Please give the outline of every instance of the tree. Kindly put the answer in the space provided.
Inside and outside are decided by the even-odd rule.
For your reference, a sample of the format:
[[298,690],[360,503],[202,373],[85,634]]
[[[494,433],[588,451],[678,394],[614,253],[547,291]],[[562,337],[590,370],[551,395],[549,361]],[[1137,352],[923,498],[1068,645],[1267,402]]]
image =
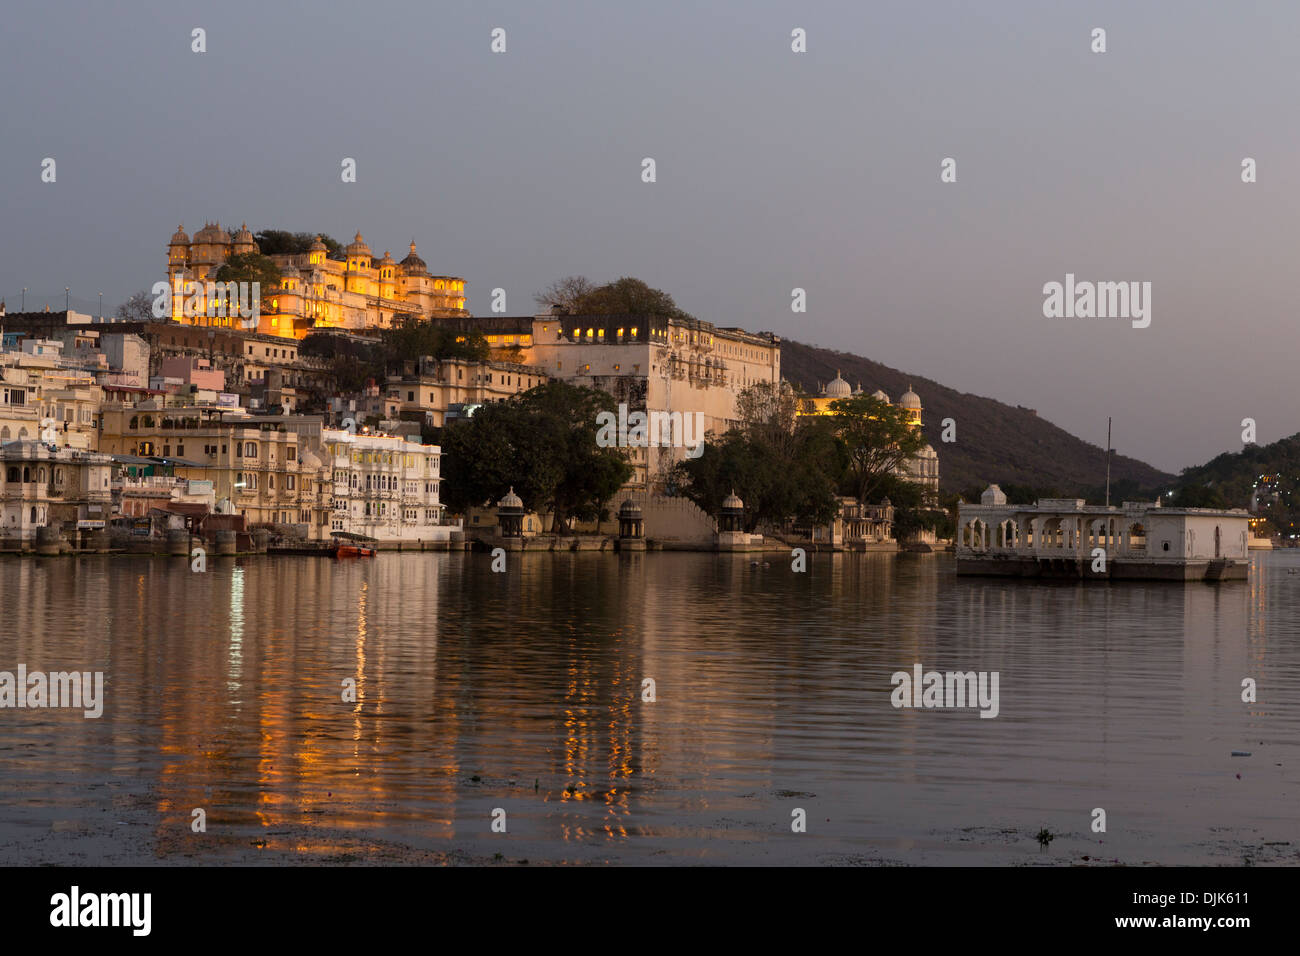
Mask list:
[[[153,315],[152,307],[154,298],[149,292],[142,290],[134,294],[119,306],[115,314],[116,318],[123,321],[142,322],[151,322],[158,318]],[[167,313],[170,315],[170,304]]]
[[576,314],[579,302],[596,288],[591,281],[581,276],[570,276],[556,281],[534,297],[538,305],[547,308],[558,308],[569,314]]
[[848,452],[848,473],[846,485],[861,503],[871,501],[885,480],[924,446],[925,440],[921,429],[909,423],[906,411],[869,395],[855,395],[830,402],[830,408],[836,432]]
[[459,511],[497,501],[512,487],[529,510],[553,512],[552,532],[565,533],[573,519],[592,520],[607,516],[605,506],[633,473],[621,450],[597,445],[597,413],[611,409],[614,400],[604,392],[553,381],[501,402],[490,403],[478,409],[470,420],[445,429],[443,437],[444,458],[442,496],[449,507]]
[[269,291],[278,289],[281,283],[281,270],[268,256],[256,253],[247,253],[230,257],[214,274],[214,282],[257,282],[261,291]]
[[1177,490],[1173,498],[1168,502],[1168,506],[1176,508],[1202,508],[1225,509],[1230,506],[1218,489],[1209,485],[1187,485]]
[[585,277],[571,276],[556,282],[535,297],[539,304],[546,306],[557,306],[571,315],[656,315],[694,321],[693,316],[679,308],[669,294],[649,286],[641,280],[631,277],[623,277],[601,286],[594,286]]
[[878,491],[877,505],[887,497],[894,510],[893,530],[896,540],[906,541],[922,530],[942,531],[950,522],[944,510],[931,506],[927,499],[926,489],[921,485],[893,474],[884,478]]
[[780,526],[790,518],[812,524],[825,524],[838,512],[837,488],[843,476],[847,460],[842,444],[825,418],[797,417],[798,398],[786,384],[758,383],[743,390],[737,400],[739,424],[722,436],[708,440],[700,457],[682,461],[675,467],[673,477],[684,495],[709,514],[717,514],[725,497],[734,490],[745,502],[745,530],[752,532],[762,525]]
[[343,245],[328,235],[321,233],[303,232],[293,233],[281,230],[269,229],[257,232],[254,237],[261,254],[268,256],[275,255],[301,255],[306,254],[319,235],[327,250],[327,258],[341,260],[345,258],[345,250]]
[[410,315],[405,317],[392,328],[383,331],[381,335],[385,358],[388,362],[430,356],[436,360],[448,358],[462,358],[474,361],[485,361],[489,358],[490,348],[480,329],[473,329],[459,337],[454,330],[422,320],[416,316]]

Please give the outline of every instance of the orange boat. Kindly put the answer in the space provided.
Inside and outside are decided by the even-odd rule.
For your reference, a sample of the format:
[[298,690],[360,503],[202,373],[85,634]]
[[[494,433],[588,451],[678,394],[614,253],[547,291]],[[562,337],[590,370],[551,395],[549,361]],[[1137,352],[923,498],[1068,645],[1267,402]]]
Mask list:
[[376,553],[375,549],[361,546],[338,544],[333,551],[336,558],[357,557],[374,557]]
[[331,533],[335,539],[334,554],[335,558],[362,557],[375,557],[376,549],[372,546],[377,543],[376,539],[355,533],[336,531]]

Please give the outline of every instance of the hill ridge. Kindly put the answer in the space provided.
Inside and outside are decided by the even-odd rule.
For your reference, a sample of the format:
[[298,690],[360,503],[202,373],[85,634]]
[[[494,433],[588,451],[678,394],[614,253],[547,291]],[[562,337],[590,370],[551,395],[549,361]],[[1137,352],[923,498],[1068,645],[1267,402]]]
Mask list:
[[[846,381],[869,392],[881,388],[895,401],[910,386],[920,396],[923,407],[923,431],[939,456],[941,490],[947,494],[966,492],[992,484],[1028,486],[1043,492],[1092,497],[1105,485],[1105,448],[1082,439],[1038,416],[1036,410],[953,389],[925,376],[906,373],[858,355],[783,339],[781,346],[782,376],[814,396],[838,372]],[[1112,499],[1150,497],[1175,483],[1175,476],[1129,456],[1113,454],[1111,460]],[[956,441],[946,443],[941,440],[944,418],[955,421]]]

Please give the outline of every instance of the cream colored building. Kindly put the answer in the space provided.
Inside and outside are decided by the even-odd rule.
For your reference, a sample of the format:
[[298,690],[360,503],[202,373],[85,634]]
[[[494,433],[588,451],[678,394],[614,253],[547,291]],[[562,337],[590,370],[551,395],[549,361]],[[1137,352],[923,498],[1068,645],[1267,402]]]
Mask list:
[[53,448],[40,441],[22,440],[0,445],[0,536],[25,541],[35,538],[36,529],[43,526],[58,527],[87,523],[99,526],[109,519],[112,499],[111,478],[111,459],[106,455],[67,448]]
[[394,436],[362,434],[340,429],[325,429],[321,436],[323,458],[330,477],[331,514],[329,530],[361,534],[384,543],[446,541],[457,526],[444,523],[444,510],[440,500],[440,447],[407,441]]
[[312,450],[322,430],[319,417],[249,416],[218,408],[198,406],[167,406],[155,398],[134,403],[116,402],[104,406],[100,450],[111,454],[169,458],[178,477],[211,482],[218,512],[243,514],[249,524],[303,525],[306,538],[328,538],[330,514],[330,477],[322,456]]
[[396,315],[413,315],[422,318],[467,316],[464,278],[430,274],[412,239],[407,256],[397,262],[388,251],[376,258],[359,231],[341,260],[332,259],[319,237],[305,254],[269,256],[283,272],[279,289],[261,289],[259,318],[255,328],[242,326],[240,316],[185,316],[185,282],[214,280],[218,270],[232,256],[260,252],[252,234],[244,225],[232,235],[217,224],[208,223],[190,238],[180,226],[168,245],[167,275],[172,288],[172,317],[176,322],[254,331],[275,336],[300,339],[313,330],[332,328],[355,330],[392,327]]
[[[759,382],[775,383],[781,380],[779,337],[769,333],[750,333],[738,328],[723,328],[704,321],[647,316],[571,316],[550,314],[533,318],[531,337],[523,352],[530,363],[551,377],[601,389],[632,410],[703,415],[704,432],[720,435],[738,422],[736,401],[741,389]],[[669,436],[667,446],[628,449],[636,475],[630,487],[657,485],[671,466],[684,457],[684,448],[670,443],[678,436]]]
[[94,373],[79,367],[79,362],[62,358],[62,342],[26,339],[21,350],[0,352],[0,443],[29,439],[85,451],[96,449],[98,415],[103,399],[103,391]]
[[[938,456],[932,446],[926,443],[916,455],[901,465],[896,472],[898,476],[921,486],[932,500],[937,502],[939,491],[939,465]],[[820,389],[820,394],[804,400],[805,409],[799,414],[832,415],[831,405],[834,401],[864,394],[861,385],[854,389],[837,372],[836,377]],[[920,398],[909,386],[896,405],[903,410],[908,424],[916,428],[921,428],[923,407]],[[894,404],[887,393],[879,389],[872,393],[872,397],[887,404]]]

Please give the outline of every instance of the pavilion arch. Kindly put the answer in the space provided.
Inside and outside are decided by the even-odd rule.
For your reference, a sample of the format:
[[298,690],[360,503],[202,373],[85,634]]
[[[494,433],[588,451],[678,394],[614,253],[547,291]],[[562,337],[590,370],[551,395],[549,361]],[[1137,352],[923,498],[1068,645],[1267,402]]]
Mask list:
[[1127,528],[1128,549],[1131,551],[1146,551],[1146,530],[1140,522],[1135,522]]

